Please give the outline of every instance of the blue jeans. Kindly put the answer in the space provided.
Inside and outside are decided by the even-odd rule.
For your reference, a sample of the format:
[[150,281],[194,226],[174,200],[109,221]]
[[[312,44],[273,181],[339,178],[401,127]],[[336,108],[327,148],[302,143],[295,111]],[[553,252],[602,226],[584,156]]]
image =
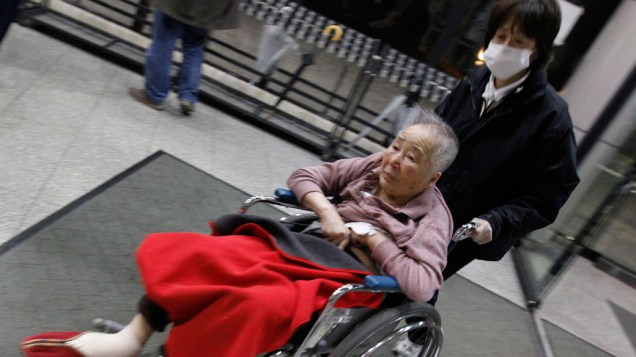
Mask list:
[[201,68],[203,60],[205,42],[209,30],[188,25],[170,17],[157,9],[155,12],[152,33],[152,42],[146,53],[146,63],[144,71],[145,79],[145,92],[149,99],[157,104],[162,103],[169,94],[171,79],[170,73],[172,61],[172,54],[175,48],[176,40],[181,39],[183,58],[179,73],[178,81],[179,91],[178,96],[180,100],[196,103],[198,96],[198,89],[201,76]]

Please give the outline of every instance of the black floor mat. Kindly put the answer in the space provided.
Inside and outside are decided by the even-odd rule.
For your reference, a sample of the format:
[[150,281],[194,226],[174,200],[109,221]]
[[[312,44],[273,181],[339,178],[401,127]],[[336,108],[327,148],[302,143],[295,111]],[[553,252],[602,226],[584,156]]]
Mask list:
[[[136,247],[147,233],[161,231],[185,231],[210,232],[208,222],[215,217],[229,213],[236,213],[248,194],[211,176],[168,154],[158,152],[62,209],[33,227],[0,246],[0,356],[6,357],[21,356],[18,343],[26,336],[45,331],[79,331],[90,329],[92,319],[102,316],[127,323],[136,311],[136,303],[142,292],[134,258]],[[257,205],[249,212],[274,218],[283,216],[279,210],[263,205]],[[144,355],[153,356],[166,334],[156,334],[150,342]]]

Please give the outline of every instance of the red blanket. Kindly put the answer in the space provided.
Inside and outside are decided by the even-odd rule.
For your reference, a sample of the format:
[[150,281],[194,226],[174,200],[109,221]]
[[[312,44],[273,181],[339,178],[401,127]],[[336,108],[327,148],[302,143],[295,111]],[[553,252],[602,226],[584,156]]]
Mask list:
[[[334,290],[346,283],[359,283],[368,272],[348,269],[328,268],[308,260],[296,257],[280,249],[276,243],[276,238],[262,227],[254,223],[248,223],[236,228],[232,235],[212,236],[196,233],[159,233],[149,235],[138,249],[137,257],[144,285],[149,298],[164,308],[173,322],[166,346],[169,357],[188,356],[201,356],[246,357],[277,349],[287,342],[296,328],[309,320],[314,312],[324,307],[328,298]],[[358,293],[345,296],[347,305],[376,305],[380,297]]]

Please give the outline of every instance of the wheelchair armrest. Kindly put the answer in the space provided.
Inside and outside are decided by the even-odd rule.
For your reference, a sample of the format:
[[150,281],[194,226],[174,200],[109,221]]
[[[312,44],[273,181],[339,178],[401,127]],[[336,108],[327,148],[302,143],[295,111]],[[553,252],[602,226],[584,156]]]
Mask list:
[[[252,196],[246,199],[241,206],[239,213],[246,213],[249,208],[257,203],[263,202],[269,204],[282,206],[306,211],[310,211],[309,209],[300,205],[294,194],[291,190],[284,188],[277,188],[274,193],[274,195],[260,195]],[[328,198],[330,201],[334,198]]]
[[300,205],[300,204],[297,200],[294,194],[291,190],[283,188],[277,188],[275,191],[274,195],[282,202],[295,205]]
[[287,189],[280,188],[276,189],[274,195],[260,195],[252,196],[246,199],[241,206],[239,213],[246,213],[249,208],[254,205],[261,202],[267,203],[273,205],[277,205],[297,209],[303,210],[307,210],[307,209],[299,205],[292,191]]
[[390,276],[371,275],[364,277],[364,286],[371,289],[378,290],[387,290],[394,291],[400,289],[399,285],[396,279]]

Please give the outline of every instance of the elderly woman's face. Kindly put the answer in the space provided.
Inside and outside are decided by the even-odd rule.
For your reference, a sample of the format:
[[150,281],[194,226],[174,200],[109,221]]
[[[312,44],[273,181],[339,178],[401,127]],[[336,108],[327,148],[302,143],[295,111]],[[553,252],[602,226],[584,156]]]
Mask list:
[[380,173],[380,185],[382,190],[387,194],[400,197],[412,197],[418,194],[425,189],[434,185],[441,173],[437,172],[433,172],[431,168],[431,146],[428,133],[425,126],[421,125],[414,125],[402,131],[389,147],[384,152]]

